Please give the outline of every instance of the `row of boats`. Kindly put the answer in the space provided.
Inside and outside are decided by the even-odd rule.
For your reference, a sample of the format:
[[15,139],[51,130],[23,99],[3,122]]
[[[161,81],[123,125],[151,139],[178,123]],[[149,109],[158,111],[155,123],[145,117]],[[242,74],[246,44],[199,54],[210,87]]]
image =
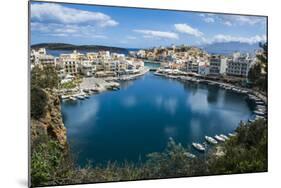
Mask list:
[[167,74],[156,72],[153,74],[161,76],[165,76],[169,78],[176,79],[180,80],[193,82],[200,83],[204,83],[210,85],[218,86],[222,88],[227,90],[231,90],[238,93],[247,94],[249,93],[249,91],[240,87],[238,87],[225,83],[218,82],[210,80],[203,79],[195,77],[182,76],[178,76]]
[[[101,91],[98,89],[84,89],[79,92],[74,94],[68,95],[61,95],[61,99],[64,100],[66,100],[75,101],[79,99],[80,100],[88,99],[91,95],[99,93]],[[111,86],[107,88],[107,89],[111,90],[116,91],[120,89],[118,86]]]
[[249,120],[249,122],[252,122],[259,119],[266,119],[267,117],[267,107],[264,101],[257,97],[257,96],[250,94],[248,96],[248,100],[249,100],[255,104],[255,110],[253,112],[254,115]]
[[68,96],[63,95],[61,96],[62,100],[66,100],[75,101],[79,99],[80,100],[88,99],[90,96],[90,95],[85,93],[81,93],[79,94]]
[[[208,144],[216,145],[217,144],[220,142],[226,142],[224,141],[229,140],[229,137],[233,137],[236,136],[236,133],[229,133],[228,136],[224,135],[225,134],[215,135],[214,138],[210,136],[205,136],[205,140],[206,140]],[[205,151],[207,147],[206,148],[206,144],[202,144],[193,142],[192,145],[193,147],[199,151],[203,152]]]

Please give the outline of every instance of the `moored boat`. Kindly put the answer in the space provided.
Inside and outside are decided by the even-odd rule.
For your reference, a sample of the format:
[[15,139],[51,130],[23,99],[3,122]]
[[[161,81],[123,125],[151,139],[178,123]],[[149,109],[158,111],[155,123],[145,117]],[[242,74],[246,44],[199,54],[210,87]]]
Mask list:
[[193,154],[188,152],[185,152],[184,155],[189,158],[195,158],[197,157]]
[[205,136],[206,141],[211,144],[218,144],[218,143],[214,138],[207,136]]
[[260,116],[264,116],[265,114],[265,113],[257,110],[253,112],[255,113],[255,114]]
[[204,152],[205,150],[205,148],[202,144],[198,143],[194,143],[193,141],[192,146],[199,151]]
[[79,95],[75,97],[78,99],[82,100],[86,99],[83,97],[85,96]]
[[76,98],[71,96],[71,97],[68,98],[72,101],[76,101]]
[[223,139],[228,140],[229,139],[226,135],[222,134],[220,134],[220,137],[225,138]]
[[237,133],[228,133],[229,138],[230,137],[233,137],[237,135]]
[[215,134],[215,139],[221,142],[225,142],[225,139],[220,136],[216,135]]

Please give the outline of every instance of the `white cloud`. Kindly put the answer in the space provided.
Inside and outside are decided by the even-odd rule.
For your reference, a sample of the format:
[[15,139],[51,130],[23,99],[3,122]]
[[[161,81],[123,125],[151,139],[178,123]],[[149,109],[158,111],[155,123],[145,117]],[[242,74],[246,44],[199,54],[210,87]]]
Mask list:
[[87,11],[71,8],[65,7],[61,5],[57,4],[49,3],[43,3],[41,4],[32,4],[31,7],[31,19],[32,21],[41,22],[58,23],[65,24],[86,24],[97,25],[103,27],[110,26],[114,26],[118,25],[118,22],[114,20],[109,16],[105,14],[98,12]]
[[211,17],[208,17],[203,19],[206,23],[214,23],[215,21],[215,19]]
[[265,23],[265,19],[264,17],[248,16],[244,16],[234,15],[229,17],[236,21],[240,23],[241,24],[248,24],[253,25],[261,23]]
[[178,32],[187,34],[192,35],[198,37],[204,36],[203,35],[203,33],[197,29],[195,28],[193,28],[187,24],[175,24],[174,26],[175,28]]
[[234,26],[249,25],[251,26],[261,24],[265,24],[266,22],[266,21],[265,17],[250,16],[236,15],[218,15],[216,16],[215,16],[218,21],[225,25],[230,26]]
[[228,26],[234,26],[247,25],[251,25],[251,26],[259,24],[264,24],[266,23],[266,19],[265,17],[253,16],[235,15],[222,14],[202,13],[204,14],[199,14],[203,21],[209,23],[217,22]]
[[163,104],[164,105],[164,109],[171,115],[175,115],[178,105],[178,102],[176,98],[169,98],[165,100]]
[[135,96],[127,96],[129,97],[125,97],[122,101],[122,103],[124,106],[130,108],[128,107],[132,107],[136,105],[137,101]]
[[252,44],[260,42],[265,42],[266,40],[266,35],[257,35],[250,37],[233,36],[231,35],[217,34],[219,35],[216,35],[210,39],[204,39],[203,42],[208,43],[223,42],[238,42]]
[[58,37],[78,37],[97,38],[108,38],[104,35],[98,34],[96,33],[96,29],[94,26],[88,25],[69,25],[54,23],[48,23],[32,22],[31,25],[31,30],[32,32],[35,31],[40,34],[42,35]]
[[178,39],[178,34],[173,32],[158,31],[154,30],[143,30],[135,29],[137,30],[133,30],[138,33],[144,34],[143,37],[146,38],[159,38],[174,39]]
[[126,38],[130,40],[134,40],[138,38],[134,36],[127,36]]
[[227,26],[232,26],[232,23],[230,21],[226,21],[222,23]]

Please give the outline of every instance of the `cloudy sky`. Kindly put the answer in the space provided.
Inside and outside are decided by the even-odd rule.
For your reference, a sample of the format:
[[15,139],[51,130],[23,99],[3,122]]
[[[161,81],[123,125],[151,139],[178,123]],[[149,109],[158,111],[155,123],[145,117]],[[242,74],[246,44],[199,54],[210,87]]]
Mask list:
[[44,3],[33,2],[31,5],[31,44],[47,42],[59,42],[75,44],[91,44],[115,46],[133,48],[145,48],[163,45],[180,44],[197,45],[208,44],[218,42],[238,41],[252,44],[253,43],[266,41],[266,18],[264,17],[215,14],[172,11],[144,9],[109,7],[84,5]]

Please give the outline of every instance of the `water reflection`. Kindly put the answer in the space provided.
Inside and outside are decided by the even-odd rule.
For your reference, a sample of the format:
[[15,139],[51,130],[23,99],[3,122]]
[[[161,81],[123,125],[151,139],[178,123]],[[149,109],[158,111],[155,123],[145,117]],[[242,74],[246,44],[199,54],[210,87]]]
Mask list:
[[122,99],[122,103],[125,107],[129,108],[135,106],[137,102],[136,101],[136,97],[134,96],[126,96],[128,97],[124,97],[123,101]]
[[212,136],[219,134],[231,132],[237,127],[240,120],[245,120],[250,117],[251,112],[242,95],[230,91],[226,91],[216,87],[210,87],[206,85],[185,83],[175,80],[155,76],[151,73],[149,73],[139,79],[127,82],[122,82],[120,90],[112,92],[107,92],[93,96],[89,99],[72,103],[62,103],[62,110],[63,120],[67,129],[68,138],[71,147],[75,153],[79,152],[78,161],[80,165],[84,165],[87,160],[99,162],[105,162],[109,160],[123,161],[125,159],[133,161],[137,161],[140,156],[144,159],[147,153],[161,151],[165,148],[168,138],[172,137],[177,141],[188,147],[193,141],[204,141],[204,135]]
[[[89,103],[83,103],[86,101],[78,101],[75,103],[71,103],[65,102],[62,106],[63,116],[64,122],[68,122],[70,119],[71,123],[71,127],[68,129],[68,133],[73,134],[78,132],[79,131],[84,129],[86,124],[87,125],[94,125],[97,118],[97,114],[99,110],[99,103],[98,101],[94,99],[89,99],[92,101]],[[78,107],[80,113],[75,113]],[[66,108],[69,110],[64,110]],[[81,128],[83,125],[83,129],[81,129]],[[92,123],[88,124],[88,122]]]
[[209,110],[209,106],[206,93],[202,93],[204,92],[193,95],[189,95],[186,100],[188,101],[186,103],[187,107],[191,108],[192,112],[199,113],[208,113]]

